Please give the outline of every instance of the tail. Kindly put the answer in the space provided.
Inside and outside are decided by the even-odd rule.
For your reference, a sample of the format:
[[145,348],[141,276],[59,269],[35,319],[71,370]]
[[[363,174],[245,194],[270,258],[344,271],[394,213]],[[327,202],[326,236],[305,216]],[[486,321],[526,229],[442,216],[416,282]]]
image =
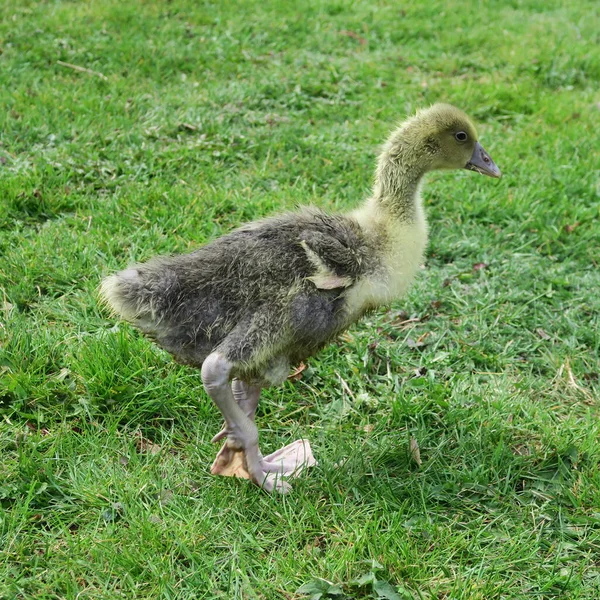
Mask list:
[[[185,292],[185,279],[174,257],[157,257],[146,263],[138,264],[108,277],[102,281],[99,292],[102,302],[114,313],[135,326],[182,362],[197,365],[201,365],[205,357],[212,351],[212,347],[222,338],[215,335],[220,331],[217,318],[213,317],[212,322],[206,323],[202,311],[197,309],[198,297],[198,287],[191,285],[187,298]],[[213,340],[206,332],[210,328],[216,330],[211,333]]]
[[128,321],[133,323],[150,316],[152,309],[141,273],[134,266],[102,280],[100,291],[100,295],[103,301],[113,313]]
[[130,322],[146,333],[156,333],[158,327],[164,328],[174,315],[174,308],[179,300],[180,281],[172,260],[167,257],[157,257],[146,263],[135,265],[103,280],[100,289],[101,298],[111,311],[125,320]]

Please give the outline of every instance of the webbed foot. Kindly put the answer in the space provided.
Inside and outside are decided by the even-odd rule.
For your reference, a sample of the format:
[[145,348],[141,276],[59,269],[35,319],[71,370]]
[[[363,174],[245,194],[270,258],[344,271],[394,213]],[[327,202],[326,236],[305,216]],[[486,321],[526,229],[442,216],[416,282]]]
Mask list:
[[[254,449],[259,463],[252,470],[252,474],[249,472],[246,451],[227,442],[226,442],[217,455],[211,467],[211,474],[216,475],[237,477],[251,480],[268,492],[276,491],[280,493],[286,493],[292,490],[291,485],[284,481],[280,472],[271,472],[278,470],[278,466],[271,470],[263,467],[275,465],[264,465],[258,452],[258,448]],[[254,450],[249,453],[254,455]]]
[[301,471],[317,464],[311,449],[310,442],[305,439],[299,439],[262,458],[262,465],[264,470],[271,473],[277,473],[285,476],[292,477],[299,475]]

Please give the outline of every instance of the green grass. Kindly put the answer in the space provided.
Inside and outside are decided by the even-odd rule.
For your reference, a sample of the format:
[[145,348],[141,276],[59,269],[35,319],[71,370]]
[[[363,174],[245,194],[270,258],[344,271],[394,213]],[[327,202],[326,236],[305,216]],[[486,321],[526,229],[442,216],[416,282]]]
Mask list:
[[[600,12],[595,0],[357,2],[73,2],[5,0],[0,16],[0,424],[0,598],[293,599],[302,584],[352,598],[452,599],[541,598],[597,599],[600,595],[600,308],[599,149]],[[405,301],[368,317],[310,363],[301,380],[265,393],[258,413],[265,451],[302,436],[310,438],[320,465],[295,482],[291,496],[271,497],[242,481],[211,477],[207,469],[217,449],[208,441],[221,425],[219,415],[203,392],[198,372],[178,365],[127,325],[115,323],[99,306],[96,292],[101,276],[154,254],[187,251],[246,221],[305,202],[339,210],[355,206],[368,191],[378,146],[398,119],[437,100],[453,102],[477,119],[482,142],[505,174],[500,183],[465,172],[432,174],[424,193],[432,230],[426,268]],[[410,456],[410,438],[419,442],[421,466]],[[80,73],[58,61],[92,70]]]

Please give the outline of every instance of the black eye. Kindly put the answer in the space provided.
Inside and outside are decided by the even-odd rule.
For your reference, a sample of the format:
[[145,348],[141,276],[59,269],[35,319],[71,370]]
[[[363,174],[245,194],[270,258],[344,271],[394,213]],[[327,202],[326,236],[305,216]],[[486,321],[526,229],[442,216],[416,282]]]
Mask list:
[[460,131],[455,134],[455,139],[460,142],[464,142],[466,141],[468,137],[466,133],[464,131]]

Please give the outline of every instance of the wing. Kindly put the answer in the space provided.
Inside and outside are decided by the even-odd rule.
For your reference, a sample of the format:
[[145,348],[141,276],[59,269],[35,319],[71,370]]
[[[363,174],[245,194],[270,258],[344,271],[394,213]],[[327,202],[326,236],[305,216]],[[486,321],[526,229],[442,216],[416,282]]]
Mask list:
[[337,218],[335,223],[323,222],[318,229],[305,229],[300,234],[300,243],[304,250],[308,259],[315,269],[315,274],[307,278],[319,289],[334,289],[350,287],[365,270],[365,244],[358,232],[353,230],[348,224]]

